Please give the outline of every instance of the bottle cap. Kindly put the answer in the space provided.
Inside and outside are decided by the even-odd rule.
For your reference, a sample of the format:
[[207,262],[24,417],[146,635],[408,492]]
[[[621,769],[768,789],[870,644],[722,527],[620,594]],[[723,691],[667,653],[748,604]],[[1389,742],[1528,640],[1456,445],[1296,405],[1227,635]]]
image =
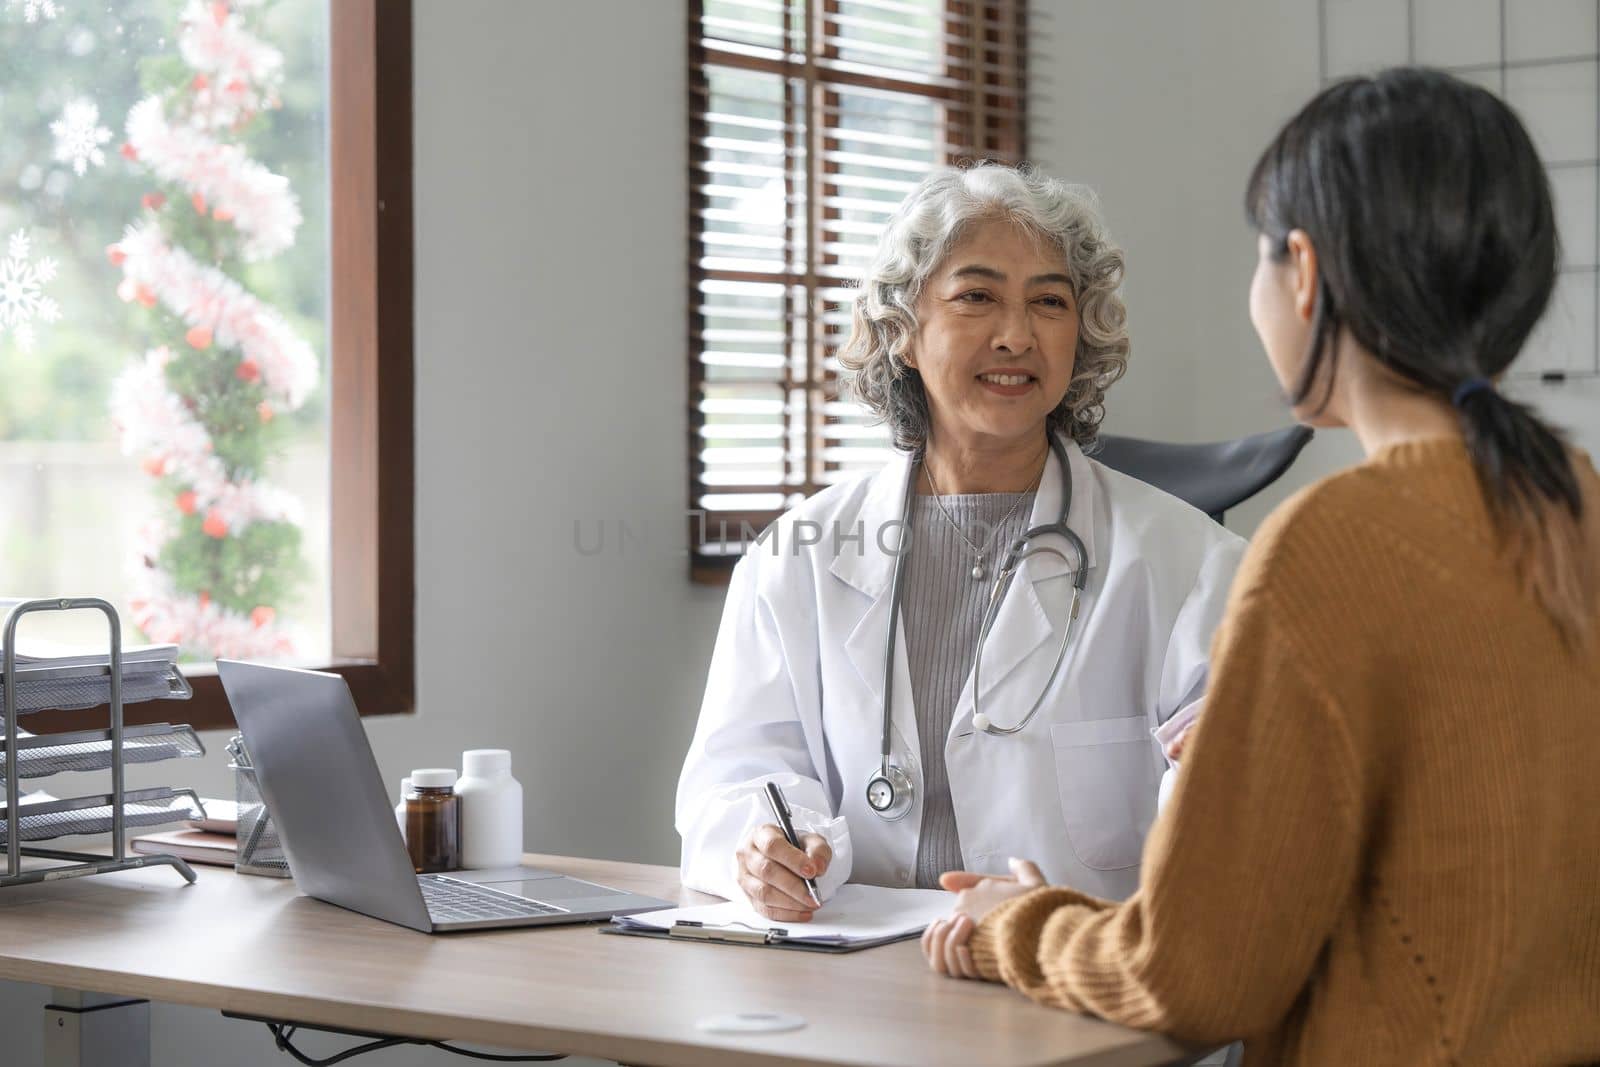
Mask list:
[[464,751],[462,755],[463,774],[469,776],[484,777],[511,773],[511,752],[505,749],[475,749]]
[[412,787],[417,789],[428,788],[447,788],[455,785],[457,778],[457,772],[452,768],[427,768],[413,770],[410,777]]

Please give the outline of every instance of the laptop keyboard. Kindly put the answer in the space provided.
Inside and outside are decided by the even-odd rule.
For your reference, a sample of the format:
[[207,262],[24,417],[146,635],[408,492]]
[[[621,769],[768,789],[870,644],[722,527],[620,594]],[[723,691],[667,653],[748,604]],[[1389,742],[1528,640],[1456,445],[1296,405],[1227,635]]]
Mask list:
[[479,922],[489,920],[514,919],[566,913],[566,909],[502,892],[480,885],[436,875],[424,875],[417,878],[430,916],[437,923]]

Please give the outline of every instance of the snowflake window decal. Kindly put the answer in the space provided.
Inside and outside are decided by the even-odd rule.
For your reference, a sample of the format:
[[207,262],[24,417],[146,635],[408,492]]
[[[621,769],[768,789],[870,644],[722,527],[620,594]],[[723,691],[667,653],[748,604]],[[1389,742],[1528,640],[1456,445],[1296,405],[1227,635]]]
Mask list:
[[37,23],[41,18],[45,20],[55,20],[64,10],[64,6],[53,0],[4,0],[7,12],[21,8],[25,23]]
[[101,146],[110,140],[112,132],[99,124],[99,107],[91,100],[81,98],[67,103],[60,118],[51,123],[50,129],[55,141],[54,158],[57,162],[71,163],[75,174],[81,177],[86,173],[88,165],[103,166],[106,158]]
[[9,329],[21,350],[31,351],[34,343],[33,322],[49,323],[60,318],[60,307],[53,298],[44,294],[44,288],[56,275],[56,262],[47,256],[34,262],[30,259],[31,243],[25,230],[18,230],[9,237],[6,257],[0,260],[0,337]]

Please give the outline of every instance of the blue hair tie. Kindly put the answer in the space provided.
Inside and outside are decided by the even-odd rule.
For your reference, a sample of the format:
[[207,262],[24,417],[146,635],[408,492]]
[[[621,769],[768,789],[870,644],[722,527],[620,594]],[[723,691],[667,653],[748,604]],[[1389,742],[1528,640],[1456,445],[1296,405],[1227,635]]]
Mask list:
[[1452,404],[1459,409],[1467,398],[1481,391],[1493,391],[1494,387],[1493,383],[1488,378],[1476,377],[1467,380],[1460,384],[1455,390],[1452,397]]

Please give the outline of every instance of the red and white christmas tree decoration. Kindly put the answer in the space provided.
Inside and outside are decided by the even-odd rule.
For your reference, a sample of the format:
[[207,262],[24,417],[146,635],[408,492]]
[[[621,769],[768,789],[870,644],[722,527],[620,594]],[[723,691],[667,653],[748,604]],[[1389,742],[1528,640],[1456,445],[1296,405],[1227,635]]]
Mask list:
[[[293,655],[294,647],[277,616],[302,567],[299,555],[301,510],[295,497],[264,482],[261,468],[271,452],[270,423],[302,406],[320,379],[317,355],[281,315],[225,271],[226,264],[264,261],[292,247],[302,214],[287,180],[253,160],[240,139],[258,113],[278,106],[284,57],[252,33],[249,17],[260,2],[190,0],[182,12],[176,43],[191,75],[185,83],[142,100],[129,111],[121,156],[150,174],[156,187],[143,197],[141,216],[106,253],[123,276],[116,293],[125,301],[149,309],[157,331],[167,335],[114,382],[110,409],[125,453],[141,457],[143,470],[161,486],[162,511],[144,530],[130,615],[149,639],[182,644],[187,652],[204,657],[272,658]],[[186,244],[212,250],[204,263]]]

